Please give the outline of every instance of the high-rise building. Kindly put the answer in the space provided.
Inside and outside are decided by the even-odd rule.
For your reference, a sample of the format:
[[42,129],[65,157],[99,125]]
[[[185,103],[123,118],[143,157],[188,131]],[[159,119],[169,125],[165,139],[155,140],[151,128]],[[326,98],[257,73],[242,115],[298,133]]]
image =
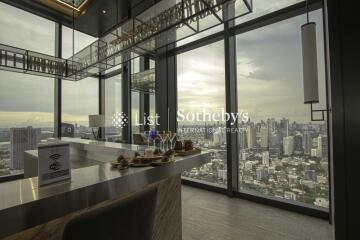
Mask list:
[[284,198],[290,200],[296,201],[297,197],[296,199],[296,194],[292,192],[288,191],[285,191],[284,194]]
[[250,148],[250,149],[255,147],[256,145],[256,133],[255,129],[253,125],[249,125],[247,128],[247,147]]
[[283,145],[284,155],[288,155],[289,156],[293,154],[294,150],[294,137],[292,136],[288,136],[283,138]]
[[37,148],[37,144],[40,142],[41,138],[41,129],[39,128],[25,127],[27,128],[11,128],[10,131],[10,141],[11,145],[10,150],[10,159],[11,157],[10,165],[11,169],[23,169],[24,165],[24,151],[28,150],[35,149]]
[[268,167],[269,165],[270,158],[269,153],[269,151],[264,151],[262,154],[262,164]]
[[282,133],[283,136],[289,136],[289,120],[284,118],[280,120],[280,129]]
[[240,160],[245,161],[247,159],[248,155],[249,154],[245,151],[247,150],[241,150],[240,153]]
[[247,131],[244,129],[240,129],[238,136],[239,136],[239,148],[242,149],[246,149],[247,147]]
[[213,139],[214,145],[220,145],[226,142],[226,135],[225,131],[223,131],[219,126],[216,131],[215,131],[213,135]]
[[319,135],[318,138],[318,144],[317,149],[318,157],[321,158],[327,158],[328,156],[328,149],[327,136],[323,135]]
[[305,180],[307,180],[316,181],[316,177],[317,177],[315,170],[305,170],[304,176]]
[[209,124],[205,123],[204,139],[209,140],[211,140],[213,138],[211,128],[212,128]]
[[268,171],[267,168],[263,167],[265,166],[261,166],[257,168],[256,171],[256,176],[258,181],[265,179],[268,175]]
[[311,151],[311,157],[317,157],[318,155],[318,150],[316,148],[312,148]]
[[307,130],[303,133],[302,143],[305,156],[306,155],[310,155],[311,153],[312,143],[312,139],[311,132]]
[[297,154],[302,154],[303,152],[302,137],[300,134],[298,134],[294,136],[294,152]]
[[274,131],[270,133],[269,138],[269,146],[271,147],[275,147],[279,145],[280,143],[280,134],[276,131]]
[[260,129],[260,146],[263,148],[268,148],[269,146],[269,134],[268,127],[263,125]]
[[267,119],[267,124],[269,131],[269,132],[273,132],[277,130],[277,123],[275,119],[273,118],[269,119]]

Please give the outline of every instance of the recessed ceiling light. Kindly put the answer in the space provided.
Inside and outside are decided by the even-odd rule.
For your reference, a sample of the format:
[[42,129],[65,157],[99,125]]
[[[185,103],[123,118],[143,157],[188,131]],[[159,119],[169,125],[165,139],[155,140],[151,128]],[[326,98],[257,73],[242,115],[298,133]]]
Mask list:
[[106,14],[106,10],[102,10],[102,13],[105,14]]

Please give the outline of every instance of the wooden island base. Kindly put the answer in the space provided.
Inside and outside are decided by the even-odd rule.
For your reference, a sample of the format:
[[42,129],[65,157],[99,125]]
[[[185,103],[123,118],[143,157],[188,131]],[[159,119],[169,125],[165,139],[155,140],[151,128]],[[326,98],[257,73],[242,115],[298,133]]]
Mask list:
[[[157,202],[153,234],[153,240],[182,240],[181,207],[181,179],[180,175],[176,175],[146,186],[138,191],[141,191],[152,186],[157,186],[158,188]],[[135,192],[122,195],[115,199],[109,200],[88,208],[69,214],[65,216],[37,226],[5,238],[7,240],[41,240],[45,239],[50,240],[57,240],[62,239],[62,235],[65,224],[73,217],[79,214],[95,208],[100,208],[120,199],[129,196]]]

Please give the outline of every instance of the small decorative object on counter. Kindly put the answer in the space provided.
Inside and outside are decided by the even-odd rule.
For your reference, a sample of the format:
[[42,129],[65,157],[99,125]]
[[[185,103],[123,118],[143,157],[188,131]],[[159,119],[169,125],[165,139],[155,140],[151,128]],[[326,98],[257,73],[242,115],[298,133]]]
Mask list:
[[163,156],[170,157],[175,155],[175,151],[170,149],[171,150],[169,150],[163,154],[165,155]]
[[182,141],[176,141],[174,148],[174,150],[179,151],[183,150],[183,146]]
[[119,163],[123,160],[125,159],[123,155],[120,155],[117,159],[118,164]]
[[158,148],[154,150],[153,154],[156,155],[160,155],[164,152],[160,151],[162,150]]
[[188,151],[193,150],[194,146],[193,148],[193,142],[190,140],[185,140],[184,143],[184,147],[185,151]]
[[135,152],[134,156],[136,157],[141,156],[139,152]]
[[150,148],[146,148],[144,151],[144,157],[147,158],[152,158],[154,154],[153,155],[153,150]]
[[122,170],[128,168],[130,164],[128,160],[122,155],[120,155],[116,160],[111,162],[111,166],[114,168],[119,168],[117,169]]
[[164,162],[169,162],[170,161],[170,157],[166,156],[164,156],[161,160],[161,162],[166,163]]
[[119,163],[118,168],[119,170],[123,170],[128,168],[130,164],[129,165],[129,161],[124,158],[125,159],[122,159]]

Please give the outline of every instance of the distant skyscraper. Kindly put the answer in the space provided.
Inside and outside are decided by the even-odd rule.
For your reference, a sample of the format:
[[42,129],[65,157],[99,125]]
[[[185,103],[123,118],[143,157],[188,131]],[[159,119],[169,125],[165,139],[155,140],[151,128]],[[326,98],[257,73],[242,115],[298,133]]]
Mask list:
[[279,145],[280,143],[280,135],[275,131],[274,131],[270,133],[269,138],[269,146],[271,147],[275,147]]
[[309,180],[316,181],[316,174],[315,170],[305,170],[304,176],[305,180]]
[[247,131],[244,129],[240,129],[239,133],[238,137],[239,135],[239,148],[242,149],[246,149],[247,147]]
[[273,117],[272,119],[268,119],[267,121],[267,125],[269,130],[269,132],[273,132],[277,130],[277,123],[275,119]]
[[247,128],[247,147],[250,148],[250,149],[255,147],[256,145],[256,133],[255,129],[253,125],[249,125]]
[[248,155],[249,154],[245,151],[247,150],[241,150],[240,153],[240,158],[243,162],[244,161],[247,159]]
[[268,127],[266,126],[262,126],[260,129],[260,146],[263,148],[268,148],[269,146],[269,134]]
[[298,134],[294,136],[294,152],[297,154],[302,154],[303,152],[302,137],[300,134]]
[[280,120],[280,128],[282,132],[283,136],[289,136],[289,120],[284,118]]
[[262,154],[262,164],[268,167],[269,165],[269,161],[270,157],[269,155],[269,151],[264,151]]
[[214,132],[213,137],[213,141],[215,145],[220,145],[226,142],[226,135],[225,131],[223,131],[220,127]]
[[323,135],[319,135],[318,138],[318,148],[317,146],[318,156],[320,158],[327,158],[328,156],[328,149],[327,140],[327,136]]
[[311,151],[311,157],[318,157],[318,150],[316,148],[312,148]]
[[311,132],[307,130],[303,133],[302,143],[304,152],[304,154],[309,155],[311,154],[312,143],[312,139]]
[[267,168],[266,168],[262,166],[261,166],[257,168],[256,171],[256,176],[258,181],[265,179],[268,175],[268,171]]
[[218,178],[224,181],[227,179],[227,170],[219,169],[218,170]]
[[212,136],[211,132],[212,133],[211,129],[212,127],[206,123],[205,122],[205,126],[204,139],[209,140],[211,140],[213,136]]
[[10,163],[10,167],[13,169],[23,169],[24,165],[24,151],[28,150],[35,149],[37,148],[37,144],[40,142],[41,138],[41,129],[39,128],[25,127],[27,128],[11,128],[10,131],[10,144],[11,142],[10,155],[11,159]]
[[287,136],[289,137],[284,137],[283,140],[283,145],[284,155],[288,155],[289,156],[293,154],[294,150],[294,137],[292,136]]
[[289,200],[293,200],[296,201],[296,194],[292,192],[288,191],[285,191],[284,194],[284,198]]

